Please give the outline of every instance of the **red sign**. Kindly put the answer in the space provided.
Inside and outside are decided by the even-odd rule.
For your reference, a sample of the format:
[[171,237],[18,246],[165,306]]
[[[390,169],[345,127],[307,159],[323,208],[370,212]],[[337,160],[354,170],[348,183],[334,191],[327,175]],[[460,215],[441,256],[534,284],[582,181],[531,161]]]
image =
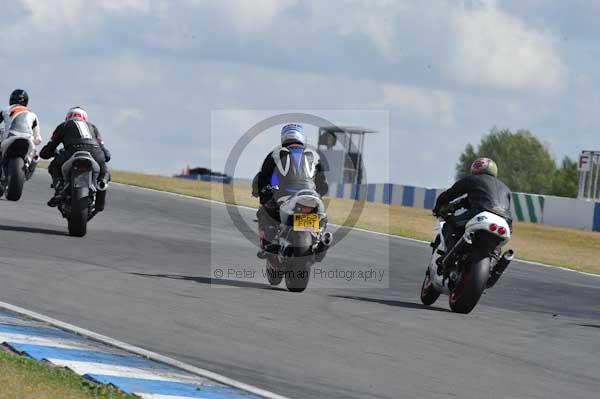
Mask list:
[[587,172],[591,171],[591,154],[587,153],[582,153],[580,156],[578,166],[578,170],[583,172]]

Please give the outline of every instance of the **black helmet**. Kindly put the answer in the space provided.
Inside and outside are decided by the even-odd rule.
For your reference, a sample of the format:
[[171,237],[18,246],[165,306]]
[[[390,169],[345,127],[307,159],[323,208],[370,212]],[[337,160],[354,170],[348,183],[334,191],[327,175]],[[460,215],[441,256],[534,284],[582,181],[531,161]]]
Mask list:
[[12,93],[9,100],[9,105],[13,105],[18,104],[23,106],[27,106],[29,100],[28,95],[26,91],[19,89],[15,89]]

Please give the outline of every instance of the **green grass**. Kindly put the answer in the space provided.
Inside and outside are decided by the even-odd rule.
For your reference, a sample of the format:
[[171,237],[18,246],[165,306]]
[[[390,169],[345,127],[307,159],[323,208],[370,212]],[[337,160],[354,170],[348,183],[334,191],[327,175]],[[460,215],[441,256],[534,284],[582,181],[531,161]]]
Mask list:
[[30,359],[15,355],[4,350],[0,350],[0,398],[5,399],[135,399],[136,397],[124,394],[112,387],[94,384],[82,378],[76,374],[63,368],[55,368]]

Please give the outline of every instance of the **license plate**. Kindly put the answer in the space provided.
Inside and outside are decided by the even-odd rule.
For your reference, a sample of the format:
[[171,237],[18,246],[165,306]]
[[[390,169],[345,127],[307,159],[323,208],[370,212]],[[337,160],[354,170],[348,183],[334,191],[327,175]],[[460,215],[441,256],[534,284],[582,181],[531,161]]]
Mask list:
[[303,231],[318,232],[320,229],[320,219],[318,214],[294,214],[293,227],[293,231]]
[[74,188],[84,188],[89,187],[90,179],[89,173],[82,173],[80,174],[76,174],[73,178],[73,182]]

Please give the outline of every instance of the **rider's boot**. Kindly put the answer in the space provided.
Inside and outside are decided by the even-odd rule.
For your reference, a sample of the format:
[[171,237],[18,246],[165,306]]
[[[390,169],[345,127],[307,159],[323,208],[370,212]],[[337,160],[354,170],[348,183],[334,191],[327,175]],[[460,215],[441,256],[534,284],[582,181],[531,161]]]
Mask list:
[[51,207],[55,207],[59,205],[60,204],[62,200],[62,196],[63,186],[64,184],[62,178],[54,178],[53,176],[53,186],[55,190],[54,196],[47,202],[47,205]]
[[259,229],[260,229],[259,234],[260,234],[261,250],[256,255],[261,259],[265,259],[269,253],[272,254],[277,254],[280,247],[278,242],[277,233],[277,227],[273,225],[268,225],[264,226],[260,226]]

